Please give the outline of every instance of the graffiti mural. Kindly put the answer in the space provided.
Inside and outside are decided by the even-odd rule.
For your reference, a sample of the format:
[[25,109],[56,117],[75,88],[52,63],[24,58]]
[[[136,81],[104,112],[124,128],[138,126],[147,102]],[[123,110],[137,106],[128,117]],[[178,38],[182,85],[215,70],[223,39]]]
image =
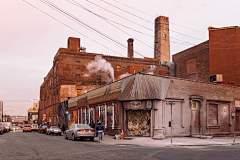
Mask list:
[[112,127],[113,125],[113,106],[107,106],[107,127]]
[[85,124],[85,109],[83,109],[82,112],[82,122],[81,120],[82,124]]
[[78,115],[77,111],[73,111],[72,120],[73,124],[77,124],[78,122],[78,117],[77,113]]
[[119,113],[120,113],[119,109],[119,105],[116,103],[114,105],[115,109],[114,107],[114,124],[115,126],[119,126]]
[[60,103],[59,104],[58,114],[59,120],[59,126],[62,126],[60,125],[65,124],[67,126],[68,125],[67,118],[68,118],[66,112],[67,110],[68,112],[68,100],[65,101]]
[[103,105],[101,106],[100,107],[100,119],[99,119],[102,125],[104,126],[105,124],[105,106]]
[[90,123],[89,118],[89,110],[90,109],[86,110],[86,124],[89,124]]
[[128,120],[128,135],[131,136],[150,136],[150,122],[149,111],[129,111],[127,112]]

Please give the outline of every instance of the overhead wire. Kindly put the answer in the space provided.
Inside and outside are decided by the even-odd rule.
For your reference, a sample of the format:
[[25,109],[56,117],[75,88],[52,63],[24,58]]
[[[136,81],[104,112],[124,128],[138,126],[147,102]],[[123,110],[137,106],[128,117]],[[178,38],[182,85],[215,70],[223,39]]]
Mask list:
[[[130,8],[137,11],[149,16],[156,18],[155,17],[157,16],[154,16],[142,11],[135,8],[127,5],[116,0],[112,0],[120,4]],[[194,29],[184,26],[171,22],[168,23],[170,23],[180,27],[184,28],[198,32],[204,33],[208,33],[206,32],[205,32],[198,30]]]
[[66,24],[54,17],[47,13],[35,6],[25,0],[23,0],[24,2],[36,9],[48,16],[53,19],[67,27],[83,36],[98,44],[103,47],[111,51],[120,55],[122,55],[117,52],[102,44],[95,40],[80,32],[70,26]]
[[118,29],[128,35],[137,40],[141,43],[147,46],[152,49],[155,49],[142,41],[136,38],[123,30],[109,22],[103,17],[89,10],[80,4],[73,0],[76,4],[73,3],[67,0],[69,2],[87,11],[102,19],[106,22]]
[[[83,6],[77,2],[73,0],[71,1],[75,2],[80,7],[89,12],[101,18],[106,21],[106,20],[109,21],[110,21],[117,24],[122,25],[116,22],[106,18],[98,14],[97,14]],[[195,45],[195,44],[181,40],[178,39],[173,37],[169,36],[171,38],[185,43],[174,42],[176,41],[170,41],[170,42],[182,44],[188,44]],[[141,33],[145,34],[144,33],[133,29],[129,27],[128,28],[138,32]],[[73,3],[68,0],[65,1],[67,1],[73,4],[75,3]],[[122,31],[129,35],[129,34],[124,31],[120,29]],[[155,37],[151,35],[150,35],[148,36]],[[115,27],[117,26],[112,25]],[[147,45],[147,46],[151,47],[148,45]],[[119,29],[118,26],[117,28]],[[144,44],[146,45],[145,42]],[[107,23],[109,23],[108,21]],[[145,35],[147,35],[146,33]]]
[[[143,19],[143,18],[140,17],[136,15],[122,9],[110,3],[105,1],[106,0],[100,0],[103,2],[116,8],[125,12],[138,18]],[[198,40],[204,41],[206,40],[201,39],[191,36],[185,34],[172,30],[169,31],[182,35],[183,36],[184,36]],[[95,4],[92,2],[89,1],[91,0],[86,0],[86,1],[91,3],[103,9],[108,11],[110,10],[104,9],[106,8],[100,7],[101,6]],[[185,42],[193,45],[197,45],[195,44],[188,42],[184,41]],[[146,21],[153,24],[153,23],[149,21],[144,19],[145,21]],[[112,0],[121,4],[123,4],[115,0]],[[128,6],[128,7],[133,8],[133,7]],[[184,27],[184,26],[179,25],[179,26]],[[191,28],[189,28],[185,27],[185,28],[189,29]],[[176,39],[176,38],[171,37],[171,38]],[[195,31],[199,31],[197,30],[195,30]],[[235,34],[234,32],[233,36]],[[225,40],[226,39],[222,40],[225,41]],[[193,30],[195,29],[191,29],[192,30]],[[125,6],[127,6],[126,4]],[[138,9],[137,11],[139,11]],[[112,13],[111,11],[110,13]],[[170,21],[169,23],[171,23]],[[173,22],[172,24],[174,24]],[[204,31],[203,33],[205,33]],[[177,40],[179,40],[178,38]],[[180,41],[182,41],[181,39]],[[222,42],[221,40],[220,42]],[[216,43],[218,43],[217,41]]]
[[[143,18],[131,13],[120,8],[114,5],[103,0],[100,0],[103,2],[116,8],[129,14],[136,17],[148,22],[152,24],[154,24],[154,23]],[[196,38],[182,33],[172,30],[170,30],[170,31],[184,36],[195,39],[199,40],[203,40],[202,39]],[[85,0],[88,1],[90,0]]]
[[[58,7],[53,3],[47,0],[40,0],[41,2],[43,1],[47,2],[45,4],[47,3],[48,7],[50,5],[55,8],[67,15],[72,18],[84,25],[88,27],[94,31],[102,35],[116,43],[121,46],[125,48],[127,48],[125,45],[109,36],[94,28],[78,19],[78,18],[69,13]],[[143,57],[146,57],[144,56],[138,52],[136,51],[132,51],[135,53]]]

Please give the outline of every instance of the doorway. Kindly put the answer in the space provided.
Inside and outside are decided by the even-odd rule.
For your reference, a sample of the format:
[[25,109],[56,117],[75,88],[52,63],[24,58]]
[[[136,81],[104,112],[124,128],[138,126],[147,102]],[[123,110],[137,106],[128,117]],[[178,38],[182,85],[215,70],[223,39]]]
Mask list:
[[128,130],[128,136],[150,136],[150,111],[140,110],[130,110],[132,111],[127,111]]

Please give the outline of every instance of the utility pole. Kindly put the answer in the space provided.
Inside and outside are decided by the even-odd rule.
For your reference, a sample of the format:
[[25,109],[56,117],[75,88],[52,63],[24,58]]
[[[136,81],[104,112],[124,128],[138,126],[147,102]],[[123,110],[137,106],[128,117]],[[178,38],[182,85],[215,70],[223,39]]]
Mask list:
[[172,109],[172,105],[175,105],[175,101],[166,101],[166,105],[171,105],[171,121],[169,125],[171,125],[171,126],[168,127],[171,127],[171,144],[172,142]]

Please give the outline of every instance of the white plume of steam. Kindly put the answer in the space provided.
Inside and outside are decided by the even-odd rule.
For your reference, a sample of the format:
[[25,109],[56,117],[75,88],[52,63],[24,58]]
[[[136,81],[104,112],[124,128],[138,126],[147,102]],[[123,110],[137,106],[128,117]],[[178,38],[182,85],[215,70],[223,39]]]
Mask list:
[[111,81],[114,81],[114,70],[111,64],[112,63],[107,62],[106,60],[101,57],[103,56],[97,55],[94,60],[94,61],[91,62],[87,64],[86,68],[88,72],[88,73],[83,76],[89,76],[94,73],[98,73],[96,72],[100,70],[102,71],[110,74],[111,78],[111,80],[109,80],[109,81],[113,80]]
[[118,79],[122,79],[132,74],[129,74],[128,72],[124,74],[123,74],[118,77]]

